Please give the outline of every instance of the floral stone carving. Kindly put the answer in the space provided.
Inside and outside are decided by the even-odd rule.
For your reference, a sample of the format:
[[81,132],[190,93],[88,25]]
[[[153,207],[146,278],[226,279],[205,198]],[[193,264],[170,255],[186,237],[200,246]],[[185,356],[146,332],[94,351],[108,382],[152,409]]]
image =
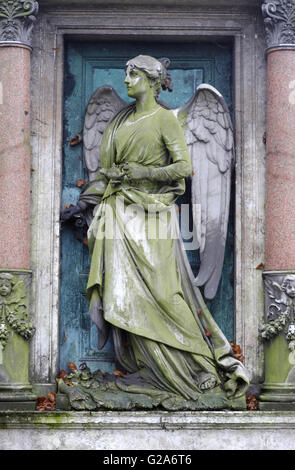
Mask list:
[[0,3],[0,43],[20,43],[24,45],[31,46],[31,36],[39,5],[37,1],[31,0],[2,0]]
[[265,1],[262,5],[262,12],[264,19],[265,32],[267,45],[269,47],[273,47],[283,45],[295,45],[295,0],[274,0],[272,1]]
[[27,306],[27,302],[26,285],[24,277],[7,272],[0,272],[0,343],[3,349],[4,349],[8,341],[10,335],[10,331],[13,330],[23,337],[25,340],[29,340],[33,336],[35,329],[30,321]]
[[260,332],[261,338],[265,340],[269,340],[282,332],[284,332],[286,338],[289,343],[289,350],[295,350],[295,274],[288,274],[283,276],[278,276],[278,279],[265,278],[265,285],[268,298],[267,297],[266,315],[268,321],[262,325]]

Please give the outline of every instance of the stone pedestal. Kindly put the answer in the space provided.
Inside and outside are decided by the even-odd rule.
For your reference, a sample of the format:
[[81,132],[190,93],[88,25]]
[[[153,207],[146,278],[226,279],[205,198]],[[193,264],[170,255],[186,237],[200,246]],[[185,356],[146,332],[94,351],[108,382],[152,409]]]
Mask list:
[[33,410],[35,406],[36,396],[31,392],[32,388],[29,382],[29,341],[35,331],[34,327],[30,321],[30,316],[28,306],[28,291],[31,279],[31,271],[27,270],[16,270],[0,269],[0,409],[20,409]]
[[0,4],[0,168],[0,218],[1,222],[0,241],[0,409],[34,409],[36,397],[32,394],[29,379],[29,340],[35,331],[30,321],[28,302],[29,287],[31,275],[30,266],[30,144],[30,37],[38,5],[36,1],[4,0]]
[[281,0],[277,2],[265,1],[262,7],[266,34],[268,67],[267,90],[266,166],[266,201],[265,224],[265,266],[267,270],[264,274],[265,288],[265,323],[260,334],[265,343],[265,380],[260,398],[260,410],[295,410],[295,374],[293,370],[295,362],[295,318],[294,314],[295,290],[295,184],[295,92],[295,1]]
[[261,329],[261,336],[265,343],[264,351],[265,357],[265,379],[260,397],[260,404],[259,406],[261,410],[295,410],[295,298],[295,272],[289,272],[280,271],[276,272],[264,272],[264,278],[266,290],[265,301],[266,313],[265,318],[266,322]]

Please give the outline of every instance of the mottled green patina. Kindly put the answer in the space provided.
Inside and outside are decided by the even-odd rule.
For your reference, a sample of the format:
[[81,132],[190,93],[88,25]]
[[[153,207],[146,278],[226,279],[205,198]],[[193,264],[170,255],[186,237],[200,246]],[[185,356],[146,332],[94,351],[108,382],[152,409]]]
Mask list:
[[295,410],[295,327],[294,323],[295,317],[295,275],[294,271],[282,272],[264,272],[266,291],[266,317],[267,321],[262,326],[260,330],[260,336],[264,342],[265,364],[265,374],[259,406],[261,410]]
[[15,408],[33,409],[35,397],[30,392],[31,387],[29,383],[29,341],[35,330],[29,318],[28,301],[28,286],[30,282],[31,271],[27,270],[16,270],[4,268],[0,270],[0,408],[5,409]]
[[[98,371],[91,377],[89,387],[85,392],[87,377],[77,373],[72,376],[74,388],[59,381],[59,389],[68,395],[73,408],[92,410],[98,408],[130,409],[135,407],[152,408],[160,405],[167,409],[213,409],[234,408],[233,402],[238,399],[240,409],[245,407],[245,394],[248,384],[247,374],[241,363],[234,358],[230,345],[212,318],[196,286],[186,256],[183,252],[174,202],[185,190],[185,178],[191,174],[190,157],[182,129],[173,112],[162,108],[156,100],[165,73],[161,63],[152,57],[140,56],[127,63],[125,83],[130,97],[136,101],[118,113],[104,133],[100,149],[102,169],[98,171],[96,181],[87,187],[87,198],[83,192],[80,201],[85,203],[92,188],[92,198],[97,198],[93,219],[88,231],[88,240],[91,262],[87,293],[90,303],[90,316],[97,326],[102,348],[107,340],[110,324],[113,328],[115,351],[118,362],[128,373],[122,377],[109,376]],[[105,181],[105,187],[97,189],[97,181]]]
[[[205,42],[181,43],[174,41],[168,43],[131,41],[126,43],[118,42],[100,42],[98,48],[96,43],[66,43],[66,49],[64,151],[62,207],[71,204],[76,204],[81,191],[76,182],[82,179],[87,180],[87,175],[82,163],[82,145],[70,146],[69,142],[74,135],[83,129],[84,116],[90,97],[97,88],[107,84],[113,87],[121,98],[126,102],[131,101],[126,92],[124,81],[124,67],[127,60],[139,52],[158,57],[168,56],[171,60],[169,69],[173,82],[173,93],[162,92],[158,98],[172,108],[177,108],[188,101],[202,82],[215,86],[221,93],[232,110],[233,100],[231,82],[232,58],[232,46],[228,43],[218,44]],[[81,242],[85,236],[76,227],[74,236],[71,228],[65,225],[61,233],[61,279],[60,302],[60,335],[59,358],[61,369],[66,369],[68,360],[77,364],[86,361],[93,372],[97,368],[111,372],[115,369],[112,339],[110,337],[103,350],[97,351],[97,337],[95,325],[91,322],[88,313],[89,306],[85,296],[89,266],[88,248]],[[206,302],[215,320],[229,341],[234,341],[234,191],[231,198],[231,212],[222,279],[215,299]],[[200,262],[198,250],[188,250],[187,254],[195,277],[199,271]],[[191,183],[188,177],[185,193],[177,199],[177,204],[191,204]]]

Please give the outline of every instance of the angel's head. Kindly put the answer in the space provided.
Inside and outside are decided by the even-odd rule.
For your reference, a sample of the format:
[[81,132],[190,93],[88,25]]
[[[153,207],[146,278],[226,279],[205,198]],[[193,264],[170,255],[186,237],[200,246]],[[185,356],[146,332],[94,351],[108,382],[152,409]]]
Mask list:
[[125,82],[127,86],[128,95],[136,98],[138,94],[142,92],[142,91],[147,84],[152,90],[155,98],[157,98],[162,89],[172,91],[172,84],[170,76],[167,71],[167,69],[170,63],[169,59],[165,58],[159,60],[150,56],[140,55],[130,60],[126,64],[126,77]]
[[14,284],[13,276],[9,273],[0,273],[0,296],[6,297],[6,296],[10,295],[11,292]]
[[294,298],[295,296],[295,276],[293,275],[287,275],[284,279],[282,284],[281,286],[281,290],[285,292],[289,297]]

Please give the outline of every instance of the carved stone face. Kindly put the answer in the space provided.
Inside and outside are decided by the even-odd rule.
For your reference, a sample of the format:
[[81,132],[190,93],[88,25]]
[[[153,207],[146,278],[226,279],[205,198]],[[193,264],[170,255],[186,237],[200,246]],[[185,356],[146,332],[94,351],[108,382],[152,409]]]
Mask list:
[[11,293],[12,289],[12,284],[10,280],[6,279],[0,279],[0,296],[7,296]]
[[294,279],[287,279],[284,283],[284,290],[286,294],[287,295],[292,298],[295,298],[295,276]]
[[128,66],[126,70],[126,75],[125,82],[127,89],[128,96],[136,99],[145,94],[151,90],[150,81],[146,74],[142,71],[132,67]]

